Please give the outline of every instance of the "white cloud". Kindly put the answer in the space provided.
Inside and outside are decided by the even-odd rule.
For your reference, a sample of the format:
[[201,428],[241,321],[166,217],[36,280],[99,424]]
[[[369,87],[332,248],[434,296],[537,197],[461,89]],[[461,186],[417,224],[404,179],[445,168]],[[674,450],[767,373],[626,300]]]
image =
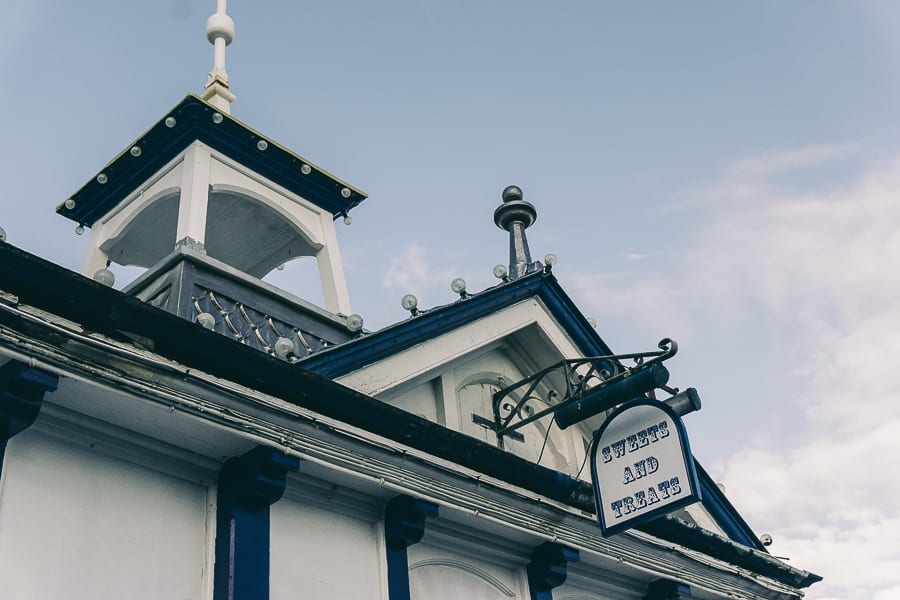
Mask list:
[[693,253],[688,275],[705,288],[717,290],[717,302],[735,309],[748,302],[761,302],[770,318],[790,329],[783,342],[791,345],[797,361],[795,375],[802,383],[800,396],[788,400],[800,402],[804,420],[792,424],[786,437],[761,439],[727,459],[718,469],[731,498],[752,525],[774,534],[774,553],[788,555],[793,565],[823,574],[825,581],[811,588],[808,598],[887,598],[900,587],[900,484],[892,458],[900,454],[900,370],[894,365],[900,353],[900,292],[900,213],[896,208],[900,179],[900,160],[872,165],[853,179],[829,191],[815,194],[779,187],[769,176],[791,173],[795,169],[814,169],[847,156],[852,148],[838,146],[774,152],[732,166],[721,181],[710,187],[704,200],[716,208]]
[[[451,302],[454,298],[450,296],[449,287],[451,280],[459,275],[454,266],[445,259],[441,261],[436,261],[429,256],[425,247],[418,243],[412,242],[403,246],[399,253],[390,260],[383,278],[383,287],[387,289],[393,289],[404,294],[411,293],[417,296],[420,302],[420,308],[426,305],[429,298],[441,298],[443,303]],[[444,289],[447,293],[437,293]]]
[[[707,466],[757,533],[773,534],[772,553],[790,558],[790,565],[818,573],[826,579],[809,589],[809,599],[839,598],[844,600],[900,597],[900,483],[893,457],[900,456],[900,301],[900,158],[866,162],[859,144],[779,149],[732,164],[719,179],[683,197],[675,211],[690,213],[696,223],[692,235],[683,237],[685,260],[667,272],[643,277],[613,273],[566,275],[565,283],[604,319],[627,321],[632,336],[636,328],[667,332],[689,348],[707,343],[718,328],[729,328],[727,335],[749,334],[747,326],[776,332],[759,338],[772,346],[737,348],[744,356],[745,378],[732,374],[745,402],[754,401],[752,422],[727,422],[736,432],[759,431],[743,448]],[[753,391],[760,379],[775,381],[776,397],[765,397]],[[719,355],[706,365],[707,374],[727,359]],[[788,357],[781,363],[759,357],[776,353]]]

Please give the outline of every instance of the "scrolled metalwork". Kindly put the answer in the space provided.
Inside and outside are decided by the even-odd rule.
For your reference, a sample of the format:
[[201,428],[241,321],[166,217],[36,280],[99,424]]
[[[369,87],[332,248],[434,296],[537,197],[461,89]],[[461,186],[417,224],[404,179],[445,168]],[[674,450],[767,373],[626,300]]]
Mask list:
[[[658,344],[658,351],[588,357],[562,360],[496,392],[493,397],[494,429],[500,437],[555,412],[562,407],[577,401],[589,390],[601,389],[674,356],[678,350],[677,342],[669,338],[663,338]],[[544,409],[525,415],[527,403],[533,400],[549,406]],[[542,388],[547,389],[545,400],[538,391]],[[632,365],[625,365],[624,361],[632,361]],[[564,382],[561,390],[558,382]]]

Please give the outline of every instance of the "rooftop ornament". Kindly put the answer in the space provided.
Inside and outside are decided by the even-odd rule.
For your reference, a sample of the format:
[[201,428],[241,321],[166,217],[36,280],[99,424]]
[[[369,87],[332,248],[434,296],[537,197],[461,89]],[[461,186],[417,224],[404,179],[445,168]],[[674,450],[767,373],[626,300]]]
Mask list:
[[236,96],[230,92],[225,60],[226,47],[233,42],[235,35],[235,27],[234,22],[226,13],[227,0],[217,0],[217,11],[209,17],[206,24],[206,35],[208,40],[214,47],[214,64],[201,97],[210,104],[227,114],[231,114],[230,107]]
[[497,226],[509,232],[510,236],[510,253],[508,277],[511,281],[539,269],[540,265],[532,262],[525,231],[530,226],[535,222],[537,215],[535,207],[531,204],[523,200],[523,190],[517,186],[509,186],[504,189],[502,194],[503,204],[494,211],[494,221]]

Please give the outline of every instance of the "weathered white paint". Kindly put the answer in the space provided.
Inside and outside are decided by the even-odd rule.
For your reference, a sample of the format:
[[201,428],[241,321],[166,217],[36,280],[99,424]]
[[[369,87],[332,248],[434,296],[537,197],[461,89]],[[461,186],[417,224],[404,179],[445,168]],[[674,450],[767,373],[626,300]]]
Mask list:
[[[196,140],[174,159],[134,190],[112,210],[93,225],[82,272],[88,276],[105,266],[108,259],[116,260],[116,251],[131,246],[151,248],[160,259],[171,251],[160,238],[148,239],[151,234],[141,227],[131,227],[143,212],[157,201],[174,193],[179,193],[175,237],[175,243],[188,238],[203,245],[214,230],[224,239],[229,239],[227,228],[233,226],[210,215],[209,206],[211,192],[224,191],[246,197],[248,202],[258,202],[273,210],[279,220],[288,224],[305,249],[298,256],[315,256],[326,309],[334,313],[352,314],[351,306],[332,214],[202,143]],[[249,247],[242,250],[249,256],[267,250]],[[249,262],[264,262],[265,255]]]
[[533,325],[537,325],[547,338],[549,348],[543,348],[541,352],[550,352],[561,358],[574,358],[580,356],[576,346],[550,315],[541,302],[534,297],[523,301],[416,346],[336,379],[342,384],[367,394],[378,396],[387,390],[407,384],[415,384],[416,380],[427,379],[456,366],[455,362],[471,360],[478,352],[485,352],[498,345],[506,338]]
[[379,552],[379,545],[376,537],[377,529],[374,523],[354,518],[290,499],[285,497],[271,507],[271,536],[270,599],[275,600],[332,600],[340,598],[359,600],[382,600],[380,568],[384,558]]
[[207,222],[207,211],[209,195],[211,158],[209,147],[198,141],[194,141],[188,148],[185,154],[182,172],[181,191],[176,231],[175,242],[190,238],[202,244],[205,242]]
[[470,552],[456,548],[424,542],[408,548],[411,600],[525,600],[529,597],[523,568],[512,569],[493,561],[473,544]]
[[0,579],[3,583],[3,599],[16,600],[63,598],[74,600],[93,600],[101,598],[208,600],[207,550],[212,541],[206,529],[207,487],[97,453],[92,448],[65,443],[28,430],[12,439],[7,450],[0,500]]

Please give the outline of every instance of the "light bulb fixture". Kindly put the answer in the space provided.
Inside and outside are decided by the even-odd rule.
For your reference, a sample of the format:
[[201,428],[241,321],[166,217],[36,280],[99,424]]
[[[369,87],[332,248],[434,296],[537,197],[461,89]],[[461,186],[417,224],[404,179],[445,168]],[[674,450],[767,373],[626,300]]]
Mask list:
[[277,270],[282,271],[286,268],[285,267],[284,263],[280,264],[276,267]]
[[341,189],[341,196],[344,198],[350,198],[350,197],[352,193],[350,189],[345,187]]
[[176,125],[177,121],[175,118],[170,116],[166,118],[164,122],[165,126],[169,128],[172,128]]
[[417,310],[418,301],[415,295],[411,294],[407,294],[402,297],[401,301],[401,305],[403,309],[409,311],[413,317],[419,314],[418,308]]
[[103,268],[96,271],[93,276],[93,280],[99,283],[108,287],[112,287],[115,282],[115,276],[108,268]]
[[267,141],[263,140],[259,140],[257,143],[257,148],[261,151],[265,151],[268,147],[268,145]]
[[65,209],[71,210],[75,208],[76,204],[75,200],[70,198],[64,202]]
[[461,299],[464,299],[468,297],[466,290],[466,283],[464,279],[460,278],[456,278],[451,281],[450,288],[452,292],[459,294]]
[[311,170],[312,170],[310,165],[304,163],[304,164],[301,165],[300,170],[302,174],[306,175],[310,174]]
[[558,256],[554,253],[547,253],[544,258],[544,268],[545,272],[549,272],[558,262]]
[[76,226],[75,231],[76,235],[83,235],[84,231],[84,226],[80,224]]
[[142,150],[139,146],[135,145],[130,150],[130,154],[134,157],[138,157],[142,154]]
[[216,323],[215,317],[211,313],[205,312],[201,312],[196,316],[195,322],[205,329],[210,330],[214,330]]
[[597,325],[597,321],[593,318],[588,318],[587,320],[591,327],[596,329]]
[[281,336],[276,340],[273,347],[274,351],[274,354],[280,358],[285,359],[294,351],[294,346],[293,341],[289,338]]
[[108,179],[107,175],[105,173],[101,173],[97,175],[96,180],[96,181],[102,185],[103,184],[107,183]]
[[343,213],[343,223],[348,226],[352,224],[353,220],[352,219],[347,213]]
[[222,114],[218,112],[214,112],[211,117],[211,119],[213,123],[218,124],[222,123],[224,118]]
[[346,320],[346,325],[348,329],[352,332],[356,333],[362,330],[364,324],[363,319],[360,315],[354,313],[348,316]]
[[0,229],[0,242],[5,242],[7,238],[7,235],[5,231],[1,226]]
[[499,279],[504,282],[509,281],[508,274],[508,269],[504,264],[499,264],[494,266],[492,272],[495,278]]

